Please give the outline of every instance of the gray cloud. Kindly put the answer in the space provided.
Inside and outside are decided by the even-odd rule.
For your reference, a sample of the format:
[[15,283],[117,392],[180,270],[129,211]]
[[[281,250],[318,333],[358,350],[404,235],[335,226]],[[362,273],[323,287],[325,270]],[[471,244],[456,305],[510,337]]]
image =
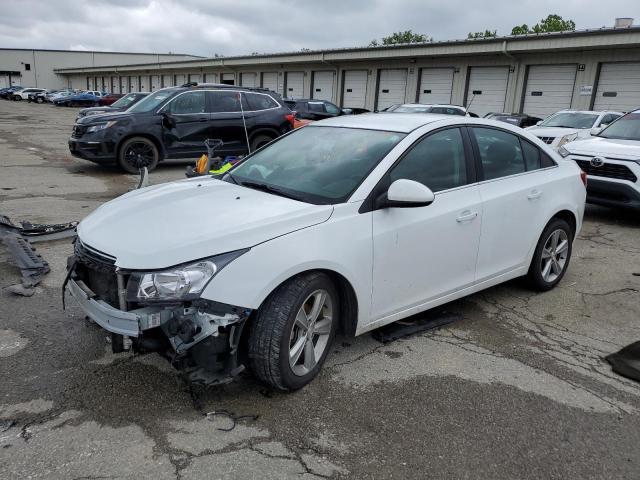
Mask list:
[[464,39],[468,32],[497,29],[499,34],[509,34],[513,26],[525,23],[532,25],[551,12],[575,20],[578,29],[612,26],[615,16],[640,16],[637,0],[611,0],[604,9],[601,0],[539,0],[535,2],[520,0],[329,0],[314,1],[294,0],[122,0],[95,2],[76,0],[24,0],[3,5],[0,21],[0,47],[28,48],[87,49],[120,51],[188,53],[209,56],[215,53],[229,55],[340,47],[361,46],[396,31],[409,29],[432,36],[436,40]]

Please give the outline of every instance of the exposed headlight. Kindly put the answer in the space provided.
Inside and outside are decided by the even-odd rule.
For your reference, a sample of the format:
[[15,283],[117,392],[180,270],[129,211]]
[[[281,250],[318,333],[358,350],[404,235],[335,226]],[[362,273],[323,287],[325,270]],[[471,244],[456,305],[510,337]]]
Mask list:
[[571,133],[573,134],[568,134],[561,137],[558,143],[557,148],[559,148],[563,145],[567,143],[571,142],[577,139],[578,135],[578,133]]
[[568,156],[570,153],[564,146],[560,146],[557,150],[557,151],[563,158]]
[[167,270],[154,272],[135,272],[131,274],[127,288],[127,300],[131,302],[138,302],[142,303],[151,302],[184,301],[198,298],[201,293],[212,278],[223,268],[232,261],[249,250],[244,249],[223,254],[188,264],[175,267]]
[[116,124],[118,122],[116,121],[108,121],[110,122],[101,123],[90,126],[87,130],[86,133],[91,133],[99,131],[110,127]]

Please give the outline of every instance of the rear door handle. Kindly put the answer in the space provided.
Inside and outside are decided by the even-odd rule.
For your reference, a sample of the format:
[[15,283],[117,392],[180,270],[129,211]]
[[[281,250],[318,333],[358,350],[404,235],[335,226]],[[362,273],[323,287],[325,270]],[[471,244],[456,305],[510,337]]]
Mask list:
[[535,189],[537,190],[532,190],[527,196],[528,199],[531,200],[535,200],[540,198],[542,194],[542,191]]
[[478,216],[478,212],[472,212],[468,210],[463,212],[462,213],[462,214],[456,218],[457,222],[460,223],[473,220]]

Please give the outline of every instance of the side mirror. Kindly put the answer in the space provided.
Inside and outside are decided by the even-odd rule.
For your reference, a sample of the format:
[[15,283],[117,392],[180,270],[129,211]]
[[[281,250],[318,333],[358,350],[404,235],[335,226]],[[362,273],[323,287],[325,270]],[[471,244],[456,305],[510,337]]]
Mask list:
[[162,126],[168,129],[170,129],[175,128],[176,124],[176,122],[174,118],[168,113],[163,111],[162,116]]
[[391,184],[386,193],[381,195],[376,202],[376,208],[403,208],[422,207],[430,205],[435,200],[435,196],[431,189],[420,183],[412,180],[404,179],[398,179]]
[[340,114],[343,115],[351,115],[353,114],[353,110],[350,108],[346,108],[342,109]]
[[590,130],[590,135],[592,136],[596,136],[600,134],[600,133],[603,129],[603,127],[595,127]]
[[542,124],[542,120],[541,120],[537,122],[534,124],[537,126]]

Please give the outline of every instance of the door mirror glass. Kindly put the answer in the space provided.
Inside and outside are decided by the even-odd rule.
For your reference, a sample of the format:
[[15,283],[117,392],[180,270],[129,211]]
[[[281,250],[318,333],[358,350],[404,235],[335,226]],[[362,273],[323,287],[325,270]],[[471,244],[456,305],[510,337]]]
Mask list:
[[603,129],[603,127],[595,127],[590,130],[590,135],[595,136],[599,135],[600,133]]
[[406,179],[398,179],[391,184],[386,194],[382,196],[378,203],[378,208],[402,208],[421,207],[429,205],[435,200],[435,196],[431,189],[419,182]]

